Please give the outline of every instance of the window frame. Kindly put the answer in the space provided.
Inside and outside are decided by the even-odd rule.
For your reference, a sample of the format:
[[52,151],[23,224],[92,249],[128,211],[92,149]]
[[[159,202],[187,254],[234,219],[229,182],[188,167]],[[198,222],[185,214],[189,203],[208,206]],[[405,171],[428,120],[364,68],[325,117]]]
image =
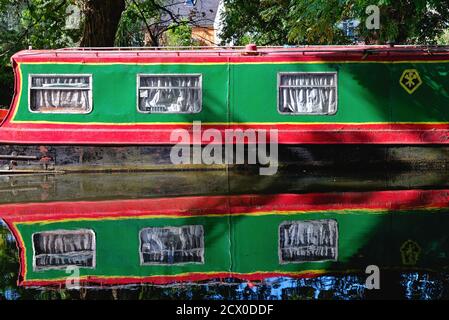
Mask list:
[[[335,115],[338,111],[338,102],[339,98],[338,89],[338,71],[324,71],[310,72],[294,71],[292,72],[278,72],[277,75],[277,112],[282,115],[299,116],[297,115],[318,116],[330,116]],[[320,75],[318,74],[334,75],[335,85],[335,89],[336,103],[334,112],[320,113],[308,113],[300,112],[302,113],[283,112],[280,110],[281,100],[280,102],[281,92],[281,88],[283,88],[281,85],[281,77],[284,75]],[[302,88],[299,85],[298,88]],[[330,85],[325,87],[331,87]],[[314,86],[308,86],[313,87]]]
[[[298,220],[284,221],[279,224],[278,229],[278,241],[277,245],[278,249],[278,260],[280,265],[294,264],[313,263],[337,262],[338,262],[339,252],[339,225],[337,219],[308,219],[306,220]],[[336,235],[335,258],[333,259],[316,260],[308,261],[285,261],[282,257],[281,238],[281,234],[282,226],[290,224],[296,224],[308,222],[319,222],[322,221],[334,221],[336,226]]]
[[[62,74],[28,74],[28,108],[29,112],[39,114],[90,114],[93,110],[93,74]],[[87,91],[88,91],[89,106],[88,110],[84,112],[64,111],[33,111],[31,107],[31,94],[32,90],[76,90],[78,89],[52,87],[54,88],[37,88],[32,86],[32,81],[33,77],[89,77],[89,88],[83,88],[77,90]]]
[[[57,230],[53,230],[36,232],[31,235],[32,248],[33,252],[32,260],[33,270],[39,272],[39,271],[56,270],[66,269],[67,267],[74,266],[78,268],[89,269],[96,269],[96,260],[97,250],[96,235],[94,229],[77,229],[73,230],[65,229],[59,229]],[[72,233],[79,234],[88,233],[92,234],[93,256],[92,262],[92,266],[81,266],[73,265],[47,266],[42,267],[36,265],[36,249],[35,245],[34,240],[35,235],[40,234],[65,234],[63,233],[70,234],[74,234]]]
[[[180,266],[189,264],[204,265],[205,263],[205,240],[204,225],[200,224],[192,225],[170,226],[161,226],[145,227],[140,229],[138,233],[139,241],[139,249],[138,247],[139,254],[140,266],[175,266],[173,267]],[[190,227],[192,226],[199,226],[202,232],[202,236],[200,240],[201,252],[200,256],[201,258],[201,262],[189,261],[190,262],[171,263],[173,264],[168,263],[144,262],[143,256],[142,245],[142,238],[141,236],[142,232],[148,229],[159,229],[178,228],[178,229],[186,227]]]
[[[162,73],[158,74],[138,73],[136,76],[136,106],[138,113],[145,114],[169,115],[184,114],[197,114],[202,112],[203,108],[203,75],[202,73]],[[194,88],[199,90],[200,109],[196,112],[158,112],[144,111],[139,108],[140,98],[140,90],[157,89],[159,87],[142,87],[145,89],[140,88],[140,81],[141,77],[171,77],[169,76],[178,77],[183,77],[181,76],[189,77],[199,77],[199,86]],[[190,88],[188,87],[170,87],[173,88]],[[164,89],[170,89],[169,87]]]

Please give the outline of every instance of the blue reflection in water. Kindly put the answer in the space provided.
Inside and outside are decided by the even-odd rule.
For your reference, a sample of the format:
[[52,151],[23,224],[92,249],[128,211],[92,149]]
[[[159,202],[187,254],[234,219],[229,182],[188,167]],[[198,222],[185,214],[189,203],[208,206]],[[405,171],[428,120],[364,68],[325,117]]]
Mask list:
[[435,279],[431,278],[429,274],[423,273],[414,272],[412,273],[403,273],[401,276],[401,284],[405,290],[405,298],[409,299],[430,300],[439,299],[442,297],[444,289],[444,280],[439,277]]
[[364,284],[366,280],[362,277],[357,275],[350,275],[330,276],[331,275],[312,278],[295,279],[283,277],[270,278],[263,281],[260,285],[256,285],[250,288],[247,282],[240,284],[237,291],[240,295],[240,299],[248,299],[252,300],[259,299],[277,300],[288,299],[319,299],[324,298],[349,300],[352,299],[363,299],[365,290]]
[[5,289],[4,295],[6,300],[17,300],[21,297],[20,296],[16,291],[11,289],[7,289],[6,291]]

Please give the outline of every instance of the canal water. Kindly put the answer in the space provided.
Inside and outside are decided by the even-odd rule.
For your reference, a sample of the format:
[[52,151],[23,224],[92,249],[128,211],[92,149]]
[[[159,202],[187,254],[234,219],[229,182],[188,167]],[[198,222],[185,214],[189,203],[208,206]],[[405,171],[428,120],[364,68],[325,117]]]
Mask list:
[[[375,205],[377,193],[390,192],[389,210],[382,222],[371,229],[363,227],[363,244],[354,243],[354,248],[345,248],[351,255],[349,260],[354,270],[331,270],[309,277],[294,278],[279,276],[252,281],[229,278],[211,279],[205,281],[159,285],[146,284],[119,286],[103,286],[97,285],[76,290],[69,290],[62,287],[42,287],[26,288],[17,284],[20,267],[16,240],[3,221],[0,225],[0,299],[38,299],[42,300],[67,299],[231,299],[243,300],[260,299],[266,300],[325,299],[359,300],[364,299],[449,299],[449,276],[446,251],[449,246],[449,235],[445,231],[449,226],[449,204],[443,198],[436,212],[420,214],[429,194],[441,196],[449,186],[449,173],[445,171],[372,171],[368,174],[361,172],[339,172],[287,168],[279,171],[275,176],[261,176],[251,170],[215,171],[145,172],[36,175],[0,175],[0,206],[18,204],[76,202],[80,201],[101,202],[116,200],[172,198],[173,203],[182,202],[185,197],[254,195],[271,196],[291,194],[298,195],[316,195],[318,203],[329,194],[350,195],[350,199],[362,207]],[[369,264],[370,253],[386,246],[398,247],[394,233],[387,235],[381,228],[397,230],[398,237],[405,233],[404,239],[419,243],[418,256],[411,262],[392,249],[384,268],[380,266],[380,289],[370,289],[366,286],[368,275],[362,267]],[[349,225],[356,232],[360,226],[354,222]],[[417,197],[405,203],[404,195]],[[373,265],[382,263],[386,261],[374,260]],[[363,216],[365,212],[358,212],[356,216]]]

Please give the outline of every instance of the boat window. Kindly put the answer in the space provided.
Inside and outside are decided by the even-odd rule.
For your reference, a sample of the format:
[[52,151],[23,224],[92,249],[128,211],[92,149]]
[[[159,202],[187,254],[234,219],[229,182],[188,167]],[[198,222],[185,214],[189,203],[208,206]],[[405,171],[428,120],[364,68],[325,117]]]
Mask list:
[[198,74],[166,74],[162,75],[154,74],[152,75],[138,75],[138,111],[144,113],[197,113],[201,111],[202,105],[202,77]]
[[140,230],[140,257],[142,265],[168,265],[190,263],[204,263],[204,234],[202,225],[188,225],[190,226],[172,227],[153,227]]
[[279,255],[280,263],[292,263],[326,261],[336,261],[338,248],[338,228],[337,221],[330,219],[324,220],[292,221],[281,223],[279,230]]
[[59,75],[54,74],[50,75],[29,75],[29,108],[31,112],[42,113],[89,113],[92,109],[92,79],[91,75]]
[[335,114],[337,110],[337,72],[311,73],[298,73],[278,73],[278,111],[283,114],[298,115],[328,115]]
[[76,230],[59,230],[44,232],[34,233],[32,237],[33,247],[33,265],[35,270],[57,269],[72,266],[91,268],[95,268],[95,234],[93,230],[81,229]]

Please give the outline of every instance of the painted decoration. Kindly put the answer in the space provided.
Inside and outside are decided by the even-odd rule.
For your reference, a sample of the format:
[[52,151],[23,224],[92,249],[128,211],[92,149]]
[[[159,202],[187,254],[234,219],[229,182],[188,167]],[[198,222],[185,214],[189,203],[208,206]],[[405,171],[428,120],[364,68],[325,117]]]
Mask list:
[[415,69],[407,69],[406,71],[405,69],[401,77],[400,82],[401,85],[409,94],[413,94],[422,84],[423,83],[420,76],[418,71]]

